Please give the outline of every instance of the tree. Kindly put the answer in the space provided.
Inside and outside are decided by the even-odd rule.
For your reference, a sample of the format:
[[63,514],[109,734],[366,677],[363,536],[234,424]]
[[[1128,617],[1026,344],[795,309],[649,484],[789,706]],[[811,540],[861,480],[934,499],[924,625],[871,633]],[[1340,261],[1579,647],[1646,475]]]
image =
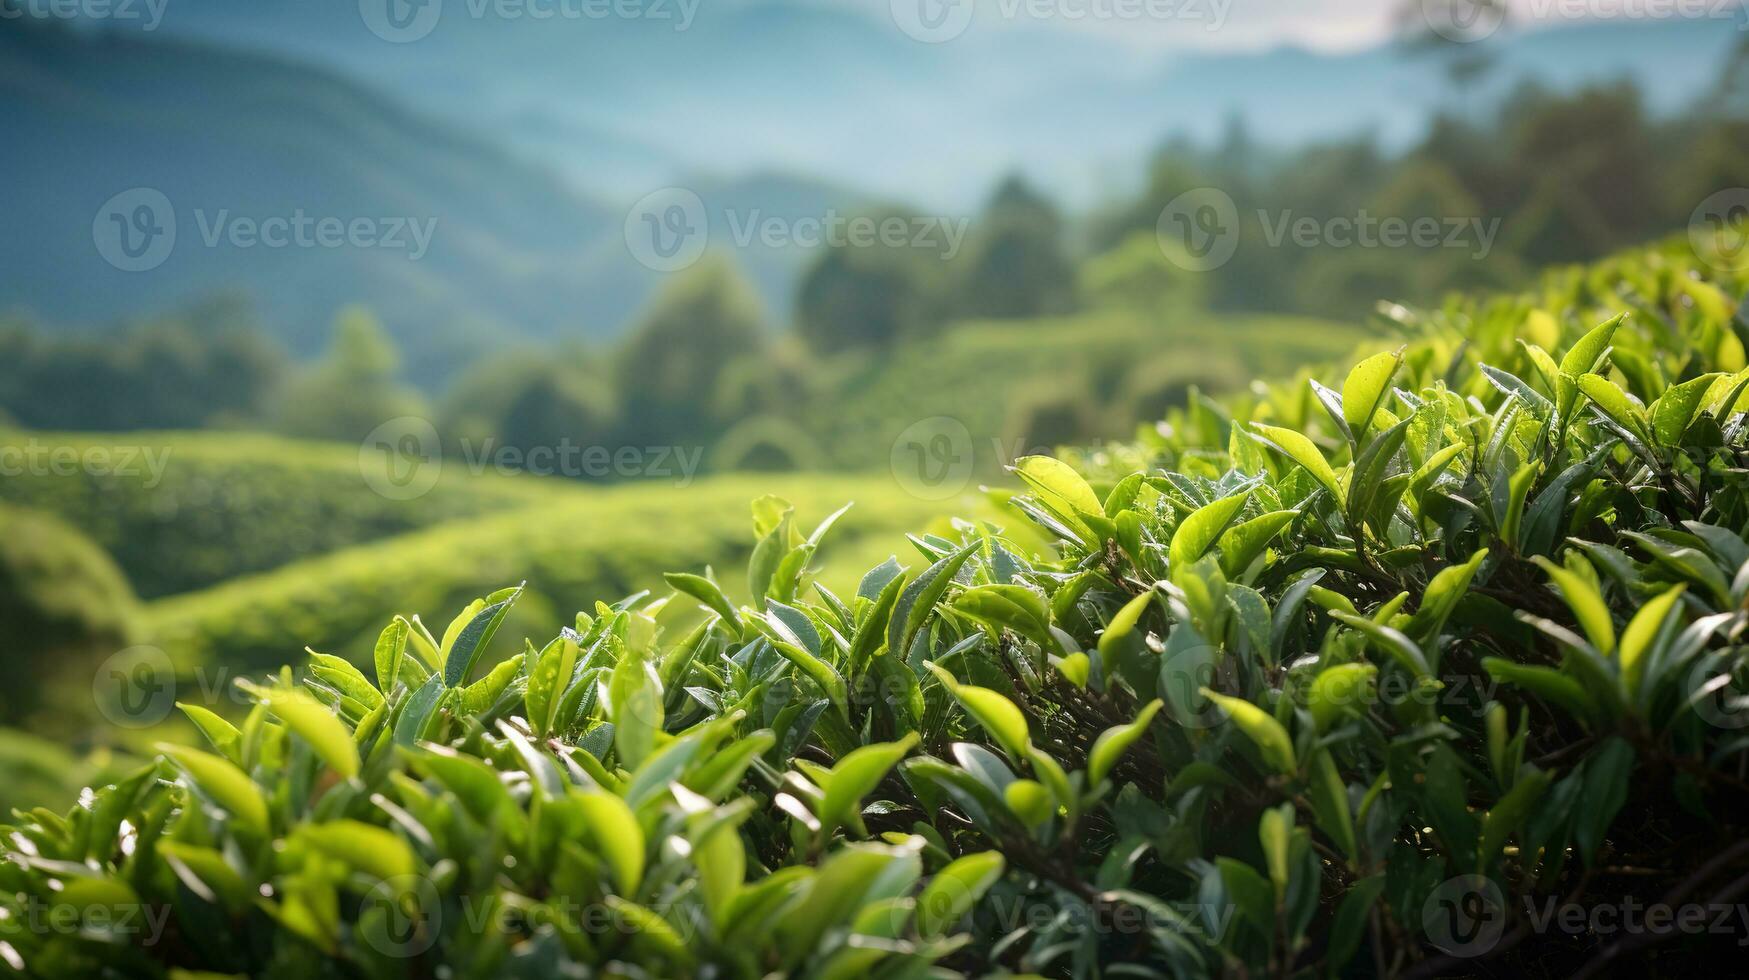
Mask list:
[[355,307],[343,310],[335,321],[330,348],[323,358],[286,384],[277,398],[276,427],[287,434],[306,438],[359,441],[380,425],[398,417],[428,415],[425,401],[415,390],[398,383],[399,353],[377,319],[364,309]]
[[[900,340],[929,332],[940,319],[939,276],[934,259],[914,248],[890,246],[877,241],[868,245],[836,240],[826,248],[804,276],[799,287],[796,315],[797,332],[815,353],[828,354],[851,349],[888,347]],[[910,221],[914,216],[891,211],[870,215],[877,222],[897,217]]]
[[514,351],[482,362],[459,380],[445,402],[443,432],[447,452],[457,452],[464,440],[475,445],[491,444],[526,451],[539,447],[557,447],[567,443],[578,446],[598,445],[610,437],[617,420],[617,408],[612,390],[578,351]]
[[719,257],[709,256],[669,282],[652,302],[628,336],[614,361],[622,395],[621,438],[627,445],[654,445],[709,441],[723,426],[711,410],[723,368],[738,356],[764,351],[769,339],[762,309],[753,291],[731,263]]
[[1062,250],[1062,221],[1052,204],[1013,175],[1001,183],[979,219],[978,233],[968,256],[962,258],[954,292],[960,314],[969,318],[1024,318],[1066,312],[1072,305],[1075,272]]

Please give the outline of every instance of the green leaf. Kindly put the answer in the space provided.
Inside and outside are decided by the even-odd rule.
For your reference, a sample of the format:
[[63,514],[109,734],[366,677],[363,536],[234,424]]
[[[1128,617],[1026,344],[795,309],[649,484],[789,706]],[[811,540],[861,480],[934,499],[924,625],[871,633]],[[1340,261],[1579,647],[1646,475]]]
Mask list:
[[1478,845],[1478,870],[1484,870],[1500,852],[1509,836],[1519,827],[1530,814],[1535,803],[1550,783],[1550,776],[1541,770],[1531,769],[1519,777],[1516,783],[1484,817]]
[[1018,459],[1011,469],[1034,490],[1045,504],[1064,518],[1077,519],[1082,515],[1105,516],[1102,504],[1092,488],[1077,471],[1066,463],[1048,456],[1029,456]]
[[1050,611],[1043,596],[1025,586],[1006,584],[980,585],[964,591],[954,601],[954,608],[996,628],[1010,630],[1049,649],[1056,649],[1057,643],[1050,633]]
[[502,819],[512,811],[521,813],[495,769],[480,759],[457,751],[447,746],[425,743],[412,756],[425,771],[450,791],[466,811],[477,820],[489,825]]
[[401,836],[391,831],[355,820],[343,819],[326,823],[301,825],[294,834],[293,839],[311,848],[381,880],[386,880],[416,874],[418,865],[412,849]]
[[1169,546],[1169,561],[1172,568],[1186,568],[1204,555],[1215,543],[1243,509],[1252,492],[1248,489],[1242,492],[1216,501],[1200,508],[1183,519],[1176,527]]
[[950,863],[934,876],[919,895],[916,912],[917,929],[920,936],[930,939],[942,936],[1002,877],[1006,862],[1000,852],[988,851],[963,856]]
[[577,796],[599,853],[605,858],[612,870],[619,894],[633,897],[642,881],[645,867],[646,838],[642,827],[628,804],[618,796],[601,790],[581,791]]
[[1400,631],[1365,617],[1332,609],[1330,613],[1332,618],[1366,635],[1373,644],[1381,649],[1417,678],[1432,677],[1432,671],[1421,649],[1407,636]]
[[1642,605],[1622,632],[1617,652],[1624,683],[1628,692],[1638,692],[1643,671],[1644,655],[1651,647],[1670,612],[1688,587],[1685,583],[1674,586]]
[[310,675],[345,698],[349,698],[368,709],[374,709],[383,703],[384,697],[370,682],[358,668],[342,658],[307,650],[311,663],[309,670]]
[[1297,768],[1293,743],[1286,730],[1274,717],[1245,699],[1219,694],[1204,686],[1200,692],[1223,709],[1239,728],[1256,746],[1266,765],[1283,774],[1292,774]]
[[233,763],[241,762],[239,747],[241,734],[236,727],[210,710],[200,706],[177,702],[177,706],[202,732],[215,749]]
[[1578,378],[1579,388],[1604,414],[1635,436],[1644,438],[1647,430],[1647,418],[1645,409],[1633,396],[1607,378],[1594,374],[1587,374]]
[[1057,812],[1056,796],[1041,783],[1028,779],[1015,779],[1002,789],[1004,803],[1027,828],[1036,828],[1042,826]]
[[[1541,556],[1533,556],[1531,560],[1544,570],[1559,588],[1563,598],[1574,614],[1576,620],[1598,652],[1607,655],[1615,649],[1615,633],[1608,607],[1592,579],[1577,572],[1564,568]],[[1569,561],[1582,561],[1575,555]]]
[[483,651],[501,624],[510,607],[521,594],[523,587],[519,586],[497,592],[483,600],[479,609],[453,637],[445,642],[444,680],[448,687],[457,688],[463,685]]
[[1307,692],[1307,703],[1319,732],[1328,732],[1347,717],[1364,714],[1376,698],[1374,686],[1378,667],[1369,663],[1350,663],[1327,666],[1315,676]]
[[827,827],[860,823],[857,818],[861,799],[876,788],[889,771],[915,746],[919,737],[914,731],[896,742],[865,745],[848,753],[832,768],[830,776],[823,785],[824,797],[820,813],[822,824]]
[[270,712],[307,743],[327,766],[345,779],[356,778],[361,764],[358,749],[344,723],[326,707],[302,690],[277,686],[264,688],[250,684],[247,689],[267,705]]
[[1230,577],[1236,577],[1251,565],[1281,530],[1293,522],[1301,513],[1297,510],[1279,510],[1262,514],[1229,528],[1218,540],[1217,545],[1221,553],[1222,570]]
[[531,673],[524,696],[528,718],[536,735],[543,736],[553,733],[559,724],[558,711],[564,693],[571,681],[580,655],[580,649],[575,641],[566,636],[560,636],[549,643],[539,656]]
[[[906,584],[902,569],[898,569],[895,562],[895,573],[881,585],[856,630],[846,660],[847,668],[854,674],[860,672],[881,647],[886,637],[893,610]],[[869,584],[865,577],[864,584]]]
[[472,717],[486,715],[497,703],[499,699],[522,672],[526,654],[520,653],[494,666],[484,678],[460,689],[457,693],[461,712]]
[[1403,357],[1404,350],[1400,348],[1393,352],[1378,354],[1363,360],[1350,371],[1342,386],[1343,415],[1356,439],[1363,440],[1374,414],[1389,392],[1391,381]]
[[742,626],[739,614],[717,583],[703,576],[687,573],[664,573],[664,580],[673,588],[698,600],[721,617],[724,623],[738,634],[742,634]]
[[1404,631],[1423,644],[1431,643],[1439,634],[1460,600],[1465,596],[1475,573],[1488,554],[1488,549],[1477,550],[1464,564],[1448,566],[1436,574],[1428,583],[1423,593],[1419,607]]
[[1130,723],[1109,728],[1096,739],[1088,754],[1087,778],[1089,786],[1096,786],[1107,776],[1126,750],[1142,736],[1154,717],[1164,704],[1157,699],[1146,704],[1134,720]]
[[374,649],[374,662],[380,690],[386,694],[393,691],[401,672],[401,666],[412,627],[404,617],[396,616],[379,636]]
[[630,650],[623,652],[609,679],[608,692],[614,729],[614,743],[622,765],[635,769],[653,751],[664,723],[664,711],[659,679],[652,665]]
[[1626,315],[1618,314],[1587,333],[1570,348],[1560,363],[1560,373],[1575,379],[1594,370],[1598,361],[1607,349],[1614,334]]
[[434,725],[441,717],[439,710],[451,691],[444,685],[442,676],[434,673],[429,676],[424,684],[405,699],[395,726],[394,739],[396,744],[408,747],[429,736]]
[[1309,768],[1309,790],[1318,826],[1334,840],[1340,851],[1352,860],[1358,860],[1359,854],[1345,783],[1328,748],[1319,748],[1313,756]]
[[960,684],[950,672],[931,662],[926,665],[932,671],[960,705],[986,730],[999,746],[1014,759],[1024,758],[1030,743],[1027,721],[1022,711],[1002,694],[986,688]]
[[1344,498],[1337,475],[1313,442],[1305,436],[1293,430],[1253,422],[1253,428],[1265,441],[1303,468],[1339,502]]
[[1294,805],[1290,802],[1264,810],[1260,816],[1258,829],[1259,841],[1265,856],[1270,881],[1274,887],[1277,900],[1285,896],[1289,880],[1289,855],[1290,843],[1295,822]]
[[1230,857],[1218,857],[1215,864],[1228,897],[1239,912],[1249,919],[1265,936],[1273,929],[1275,900],[1271,883],[1249,865]]
[[1676,446],[1698,412],[1704,399],[1715,380],[1725,377],[1721,372],[1701,376],[1668,388],[1653,404],[1650,410],[1652,434],[1659,443],[1666,446]]
[[269,828],[269,813],[266,801],[259,787],[239,767],[224,759],[201,751],[160,742],[155,748],[181,768],[200,791],[217,805],[230,813],[247,827],[264,834]]
[[1097,647],[1101,661],[1108,673],[1123,662],[1125,652],[1139,646],[1142,641],[1136,634],[1136,628],[1140,618],[1154,601],[1155,591],[1149,590],[1129,600],[1111,619],[1100,636]]
[[974,541],[964,545],[934,563],[900,593],[895,603],[888,623],[887,644],[890,655],[902,659],[906,656],[912,639],[931,613],[962,565],[980,547],[980,542]]

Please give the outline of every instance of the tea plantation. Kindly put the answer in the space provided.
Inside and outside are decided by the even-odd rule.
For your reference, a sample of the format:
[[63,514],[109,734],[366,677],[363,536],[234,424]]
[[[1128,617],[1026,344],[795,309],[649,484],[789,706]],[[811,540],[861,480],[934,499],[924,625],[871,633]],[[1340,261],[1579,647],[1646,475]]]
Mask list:
[[[1740,938],[1697,929],[1569,928],[1541,909],[1733,904],[1749,873],[1742,636],[1749,623],[1749,485],[1742,279],[1680,243],[1549,276],[1534,293],[1392,312],[1404,335],[1353,364],[1219,403],[1199,399],[1133,446],[1014,463],[1028,529],[936,522],[892,558],[817,578],[842,560],[829,480],[789,503],[717,483],[696,508],[651,508],[645,527],[557,512],[529,531],[554,558],[499,569],[492,541],[438,528],[390,563],[336,552],[321,593],[253,581],[259,600],[213,594],[156,612],[161,624],[248,621],[264,661],[330,614],[381,629],[357,662],[324,654],[242,690],[252,709],[230,720],[192,701],[183,710],[203,734],[59,811],[16,813],[0,870],[0,969],[27,976],[512,977],[589,976],[1304,976],[1562,975],[1624,964],[1665,974],[1725,962]],[[601,557],[620,589],[526,642],[513,626],[537,576],[564,575],[566,547]],[[448,565],[497,573],[505,588],[468,603],[443,630],[406,617],[452,587],[427,577]],[[757,498],[743,565],[723,565],[728,489]],[[655,593],[643,571],[652,561],[671,573]]]

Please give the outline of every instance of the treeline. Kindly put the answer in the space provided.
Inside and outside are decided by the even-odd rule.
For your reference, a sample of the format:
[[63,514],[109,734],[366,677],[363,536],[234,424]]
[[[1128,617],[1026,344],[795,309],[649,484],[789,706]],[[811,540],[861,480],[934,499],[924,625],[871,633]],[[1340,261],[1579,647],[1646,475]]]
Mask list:
[[[1435,119],[1420,143],[1393,154],[1367,135],[1286,151],[1262,145],[1236,122],[1213,147],[1175,141],[1160,150],[1141,193],[1073,221],[1019,177],[1001,182],[953,251],[895,240],[841,241],[822,249],[799,281],[793,324],[774,323],[728,255],[714,254],[674,276],[615,344],[509,348],[476,364],[439,393],[402,385],[398,351],[366,311],[340,315],[328,353],[312,364],[294,364],[256,328],[239,303],[221,302],[99,337],[52,340],[23,322],[0,326],[0,417],[31,428],[110,430],[218,426],[257,428],[310,438],[356,441],[386,419],[412,414],[432,419],[451,453],[485,445],[520,450],[558,446],[733,446],[706,465],[808,465],[802,447],[839,437],[821,423],[903,347],[970,320],[1014,325],[1017,346],[1040,319],[1120,312],[1159,329],[1159,355],[1199,313],[1300,313],[1358,321],[1381,299],[1427,303],[1455,289],[1511,288],[1547,264],[1588,259],[1681,227],[1704,198],[1722,188],[1749,185],[1749,133],[1737,59],[1710,96],[1677,117],[1655,118],[1631,83],[1560,94],[1525,86],[1488,118],[1452,113]],[[1231,257],[1205,272],[1179,261],[1160,218],[1185,192],[1212,187],[1231,200],[1238,227]],[[1369,219],[1486,225],[1488,238],[1432,247],[1374,247],[1326,238],[1303,241],[1283,229]],[[1045,407],[1080,419],[1097,392],[1079,390]],[[891,210],[877,214],[923,227],[941,218]],[[1086,333],[1102,329],[1090,318],[1042,321]],[[792,449],[765,461],[748,447],[787,441]],[[1090,436],[1069,424],[1065,439]]]

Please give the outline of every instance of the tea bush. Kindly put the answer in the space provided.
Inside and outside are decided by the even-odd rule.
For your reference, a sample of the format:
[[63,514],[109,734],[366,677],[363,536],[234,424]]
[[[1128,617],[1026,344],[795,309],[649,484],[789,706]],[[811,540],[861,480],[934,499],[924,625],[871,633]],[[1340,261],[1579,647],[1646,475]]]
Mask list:
[[[1424,315],[1395,309],[1408,343],[1339,372],[1220,405],[1200,399],[1131,447],[1087,454],[1082,469],[1038,455],[1016,461],[1017,507],[1058,542],[1044,554],[983,521],[924,536],[841,592],[819,586],[811,571],[833,519],[809,529],[778,499],[758,500],[742,605],[696,568],[669,574],[665,591],[593,606],[561,634],[483,670],[518,588],[475,600],[438,636],[396,617],[363,667],[317,653],[303,675],[245,687],[257,706],[236,725],[189,704],[208,746],[166,745],[154,764],[86,796],[66,815],[33,809],[7,828],[0,964],[38,976],[157,975],[173,970],[269,976],[932,976],[942,971],[1097,976],[1548,974],[1656,956],[1662,973],[1735,949],[1737,937],[1554,924],[1541,905],[1731,904],[1746,886],[1743,630],[1749,623],[1744,361],[1737,281],[1673,246],[1550,278],[1535,295],[1454,304]],[[658,629],[671,603],[700,604],[709,616],[686,632]]]
[[[447,521],[529,505],[551,495],[546,482],[470,476],[459,465],[447,469],[430,491],[414,502],[390,499],[372,491],[361,474],[358,446],[305,443],[261,435],[195,432],[91,434],[30,433],[0,431],[0,453],[35,453],[39,465],[19,465],[0,482],[0,500],[49,512],[79,528],[110,552],[142,597],[153,598],[186,592],[311,556]],[[98,461],[99,465],[71,467],[66,459]]]
[[336,551],[149,604],[146,616],[146,641],[168,650],[189,673],[203,668],[272,669],[302,656],[302,645],[367,658],[384,609],[440,614],[507,579],[528,582],[519,612],[553,630],[571,620],[566,610],[602,594],[619,595],[659,581],[662,570],[682,565],[729,567],[744,562],[752,547],[745,534],[746,500],[773,487],[816,513],[854,499],[858,503],[840,530],[837,553],[852,543],[862,552],[878,537],[890,551],[891,537],[928,521],[935,505],[899,493],[886,481],[826,475],[709,477],[685,487],[640,484],[586,489],[558,480],[509,479],[503,482],[553,484],[529,506],[447,522],[384,540]]

